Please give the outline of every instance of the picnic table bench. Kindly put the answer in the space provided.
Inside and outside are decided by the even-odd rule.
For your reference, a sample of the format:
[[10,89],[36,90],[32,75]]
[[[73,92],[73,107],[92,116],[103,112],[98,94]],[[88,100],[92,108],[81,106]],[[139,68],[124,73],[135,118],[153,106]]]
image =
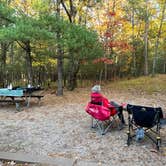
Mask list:
[[16,99],[18,100],[14,99],[15,100],[9,99],[2,99],[1,98],[0,103],[10,103],[15,104],[17,112],[18,111],[22,110],[21,109],[20,105],[21,105],[22,102],[26,102],[25,101],[24,99],[19,100],[21,99]]

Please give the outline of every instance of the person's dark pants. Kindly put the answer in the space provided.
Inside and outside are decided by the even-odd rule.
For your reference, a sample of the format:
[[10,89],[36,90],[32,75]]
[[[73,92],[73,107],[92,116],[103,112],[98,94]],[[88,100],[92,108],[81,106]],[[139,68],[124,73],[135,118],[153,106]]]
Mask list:
[[123,107],[116,103],[117,102],[111,101],[110,104],[115,107],[116,111],[118,112],[118,116],[122,123],[123,124],[125,124],[125,122],[123,114]]

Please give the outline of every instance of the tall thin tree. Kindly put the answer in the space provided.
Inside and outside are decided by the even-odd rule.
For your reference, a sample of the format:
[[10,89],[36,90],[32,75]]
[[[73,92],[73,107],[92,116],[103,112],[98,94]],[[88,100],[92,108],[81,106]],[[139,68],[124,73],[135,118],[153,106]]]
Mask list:
[[[60,45],[59,42],[58,41],[57,47],[57,67],[58,75],[57,86],[58,84],[57,92],[57,96],[62,96],[63,94],[63,63],[62,50]],[[61,18],[60,17],[60,6],[61,0],[57,0],[56,4],[57,3],[56,9],[57,15],[57,17]],[[60,35],[60,29],[58,29],[57,32],[57,42],[58,40],[59,41],[61,36]]]
[[145,20],[144,35],[144,75],[148,75],[149,74],[148,67],[148,38],[149,24],[149,20],[148,5],[148,1],[150,0],[145,0]]
[[156,71],[156,60],[158,56],[158,52],[159,40],[161,35],[162,27],[164,19],[165,13],[166,4],[166,0],[165,0],[163,6],[161,17],[160,24],[157,34],[156,38],[155,47],[154,55],[153,60],[152,72],[152,76],[154,76]]

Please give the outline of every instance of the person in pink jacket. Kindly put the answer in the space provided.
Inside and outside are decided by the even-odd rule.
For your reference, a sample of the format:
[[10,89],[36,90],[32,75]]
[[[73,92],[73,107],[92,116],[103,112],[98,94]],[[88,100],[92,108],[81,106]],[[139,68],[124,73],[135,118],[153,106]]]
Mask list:
[[115,114],[115,110],[117,112],[120,120],[121,120],[122,124],[125,124],[125,122],[123,114],[123,107],[112,101],[111,102],[104,96],[100,93],[101,89],[100,85],[94,85],[96,86],[92,87],[91,92],[92,90],[91,95],[91,103],[94,104],[101,105],[105,107],[110,109],[110,111],[114,112],[111,114]]

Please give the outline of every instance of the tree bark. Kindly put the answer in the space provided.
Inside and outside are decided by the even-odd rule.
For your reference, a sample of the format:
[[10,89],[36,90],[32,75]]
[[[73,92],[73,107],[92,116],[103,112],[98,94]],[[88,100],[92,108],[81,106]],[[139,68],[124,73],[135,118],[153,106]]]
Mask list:
[[6,73],[7,75],[6,70],[6,63],[7,51],[7,47],[8,49],[7,43],[3,43],[2,41],[1,46],[1,75],[2,85],[4,88],[7,84],[8,83],[6,77]]
[[163,73],[166,74],[166,63],[164,63],[163,69]]
[[77,84],[77,75],[79,70],[80,64],[78,61],[74,61],[72,58],[69,63],[69,66],[67,74],[67,89],[71,91],[75,89],[73,88],[76,88]]

